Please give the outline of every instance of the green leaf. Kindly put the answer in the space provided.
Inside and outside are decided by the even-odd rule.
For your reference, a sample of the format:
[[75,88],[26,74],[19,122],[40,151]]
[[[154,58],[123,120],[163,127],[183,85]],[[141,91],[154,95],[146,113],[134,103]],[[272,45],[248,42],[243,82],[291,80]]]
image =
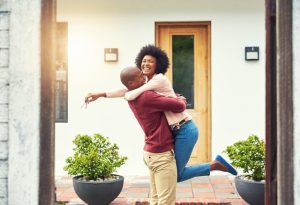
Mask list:
[[232,145],[226,147],[226,148],[223,152],[227,154],[231,161],[233,166],[237,167],[242,169],[244,173],[254,180],[257,181],[261,180],[265,178],[265,146],[264,141],[259,139],[258,136],[254,135],[250,135],[246,140],[242,140],[237,142]]
[[119,155],[119,147],[115,143],[111,143],[108,138],[101,135],[97,133],[91,136],[87,135],[77,135],[73,141],[73,143],[75,146],[73,150],[74,152],[73,156],[68,157],[65,161],[66,163],[64,170],[68,172],[69,175],[77,176],[82,175],[86,178],[94,180],[98,178],[102,178],[103,179],[107,178],[120,167],[124,164],[127,159],[127,157]]

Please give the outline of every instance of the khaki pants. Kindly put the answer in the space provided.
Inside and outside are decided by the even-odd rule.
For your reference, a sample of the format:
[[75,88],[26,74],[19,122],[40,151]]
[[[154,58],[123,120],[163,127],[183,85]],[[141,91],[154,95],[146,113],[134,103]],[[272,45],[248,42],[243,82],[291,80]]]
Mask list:
[[144,151],[144,163],[148,166],[150,175],[150,205],[174,205],[176,200],[176,192],[177,174],[176,163],[173,150],[161,153],[151,153]]

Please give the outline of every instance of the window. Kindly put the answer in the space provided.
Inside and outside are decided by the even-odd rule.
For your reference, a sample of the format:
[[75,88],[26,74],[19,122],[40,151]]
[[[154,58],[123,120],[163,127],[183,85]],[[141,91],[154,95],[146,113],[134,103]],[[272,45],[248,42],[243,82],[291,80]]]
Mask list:
[[60,22],[56,24],[56,65],[55,63],[56,69],[56,104],[56,122],[68,122],[68,55],[67,44],[68,24],[65,22]]
[[194,35],[172,35],[172,45],[173,59],[172,57],[173,65],[173,87],[175,92],[181,94],[186,97],[187,101],[187,109],[194,109]]

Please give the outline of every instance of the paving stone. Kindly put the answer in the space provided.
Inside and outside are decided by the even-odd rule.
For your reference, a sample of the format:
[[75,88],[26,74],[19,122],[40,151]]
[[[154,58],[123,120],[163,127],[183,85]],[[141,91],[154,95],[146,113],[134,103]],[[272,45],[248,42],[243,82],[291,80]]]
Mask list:
[[224,198],[228,199],[229,197],[229,199],[240,198],[237,194],[233,193],[215,193],[216,198],[221,198],[226,199]]
[[146,193],[150,192],[150,188],[143,188],[145,187],[141,188],[142,187],[134,188],[130,187],[129,189],[128,187],[126,191],[129,193],[142,193],[142,192]]
[[138,188],[136,187],[146,188],[150,187],[149,183],[133,183],[135,184],[131,184],[130,187],[135,187]]
[[209,183],[193,183],[192,186],[192,188],[212,188],[212,185]]
[[191,188],[191,184],[185,183],[177,183],[177,187]]
[[133,193],[128,192],[127,195],[128,198],[145,198],[149,197],[149,193],[147,192],[148,193],[135,192],[131,192]]
[[229,179],[227,178],[211,178],[210,181],[211,184],[227,184],[225,183],[230,184],[231,183]]
[[81,200],[82,199],[77,198],[76,199],[72,199],[69,203],[66,204],[68,205],[88,205]]
[[114,200],[110,205],[130,205],[130,203],[125,199],[118,199],[118,198]]
[[195,188],[193,189],[194,193],[201,192],[213,192],[215,191],[211,188]]
[[209,199],[215,199],[216,198],[214,193],[208,192],[196,192],[198,193],[194,193],[194,197],[197,197]]
[[218,189],[214,189],[215,193],[235,193],[235,188],[234,190],[231,186],[230,188],[224,188]]
[[[177,195],[176,204],[179,205],[230,205],[228,204],[237,205],[247,205],[238,195],[235,190],[231,180],[226,176],[215,176],[211,177],[198,177],[183,183],[177,183]],[[114,200],[110,205],[148,205],[150,188],[149,185],[149,177],[126,177],[122,191],[116,200]],[[72,183],[72,177],[55,177],[57,201],[67,202],[66,205],[87,205],[81,200],[80,200],[74,191]],[[215,183],[218,181],[224,181],[221,183]]]
[[214,184],[211,186],[215,189],[225,188],[229,188],[233,187],[232,184],[228,183],[224,184]]
[[210,183],[209,177],[205,176],[201,176],[203,177],[196,177],[192,179],[192,183]]
[[192,198],[193,197],[193,193],[191,192],[182,192],[184,193],[180,192],[178,193],[177,191],[176,196],[176,198]]
[[177,187],[176,190],[178,192],[192,192],[192,189],[189,187],[185,188],[187,187]]

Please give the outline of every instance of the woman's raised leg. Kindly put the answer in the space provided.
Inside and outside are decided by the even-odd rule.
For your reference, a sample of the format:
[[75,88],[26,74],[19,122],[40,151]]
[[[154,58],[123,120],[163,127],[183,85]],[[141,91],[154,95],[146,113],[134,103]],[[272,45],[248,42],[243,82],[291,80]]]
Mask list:
[[197,176],[205,176],[210,175],[210,164],[208,163],[204,163],[196,165],[188,166],[187,167],[187,162],[189,161],[191,154],[196,143],[198,138],[198,129],[194,122],[192,120],[182,125],[180,129],[178,130],[173,131],[173,133],[175,140],[175,144],[174,149],[176,161],[177,169],[177,182],[179,182],[184,181]]

